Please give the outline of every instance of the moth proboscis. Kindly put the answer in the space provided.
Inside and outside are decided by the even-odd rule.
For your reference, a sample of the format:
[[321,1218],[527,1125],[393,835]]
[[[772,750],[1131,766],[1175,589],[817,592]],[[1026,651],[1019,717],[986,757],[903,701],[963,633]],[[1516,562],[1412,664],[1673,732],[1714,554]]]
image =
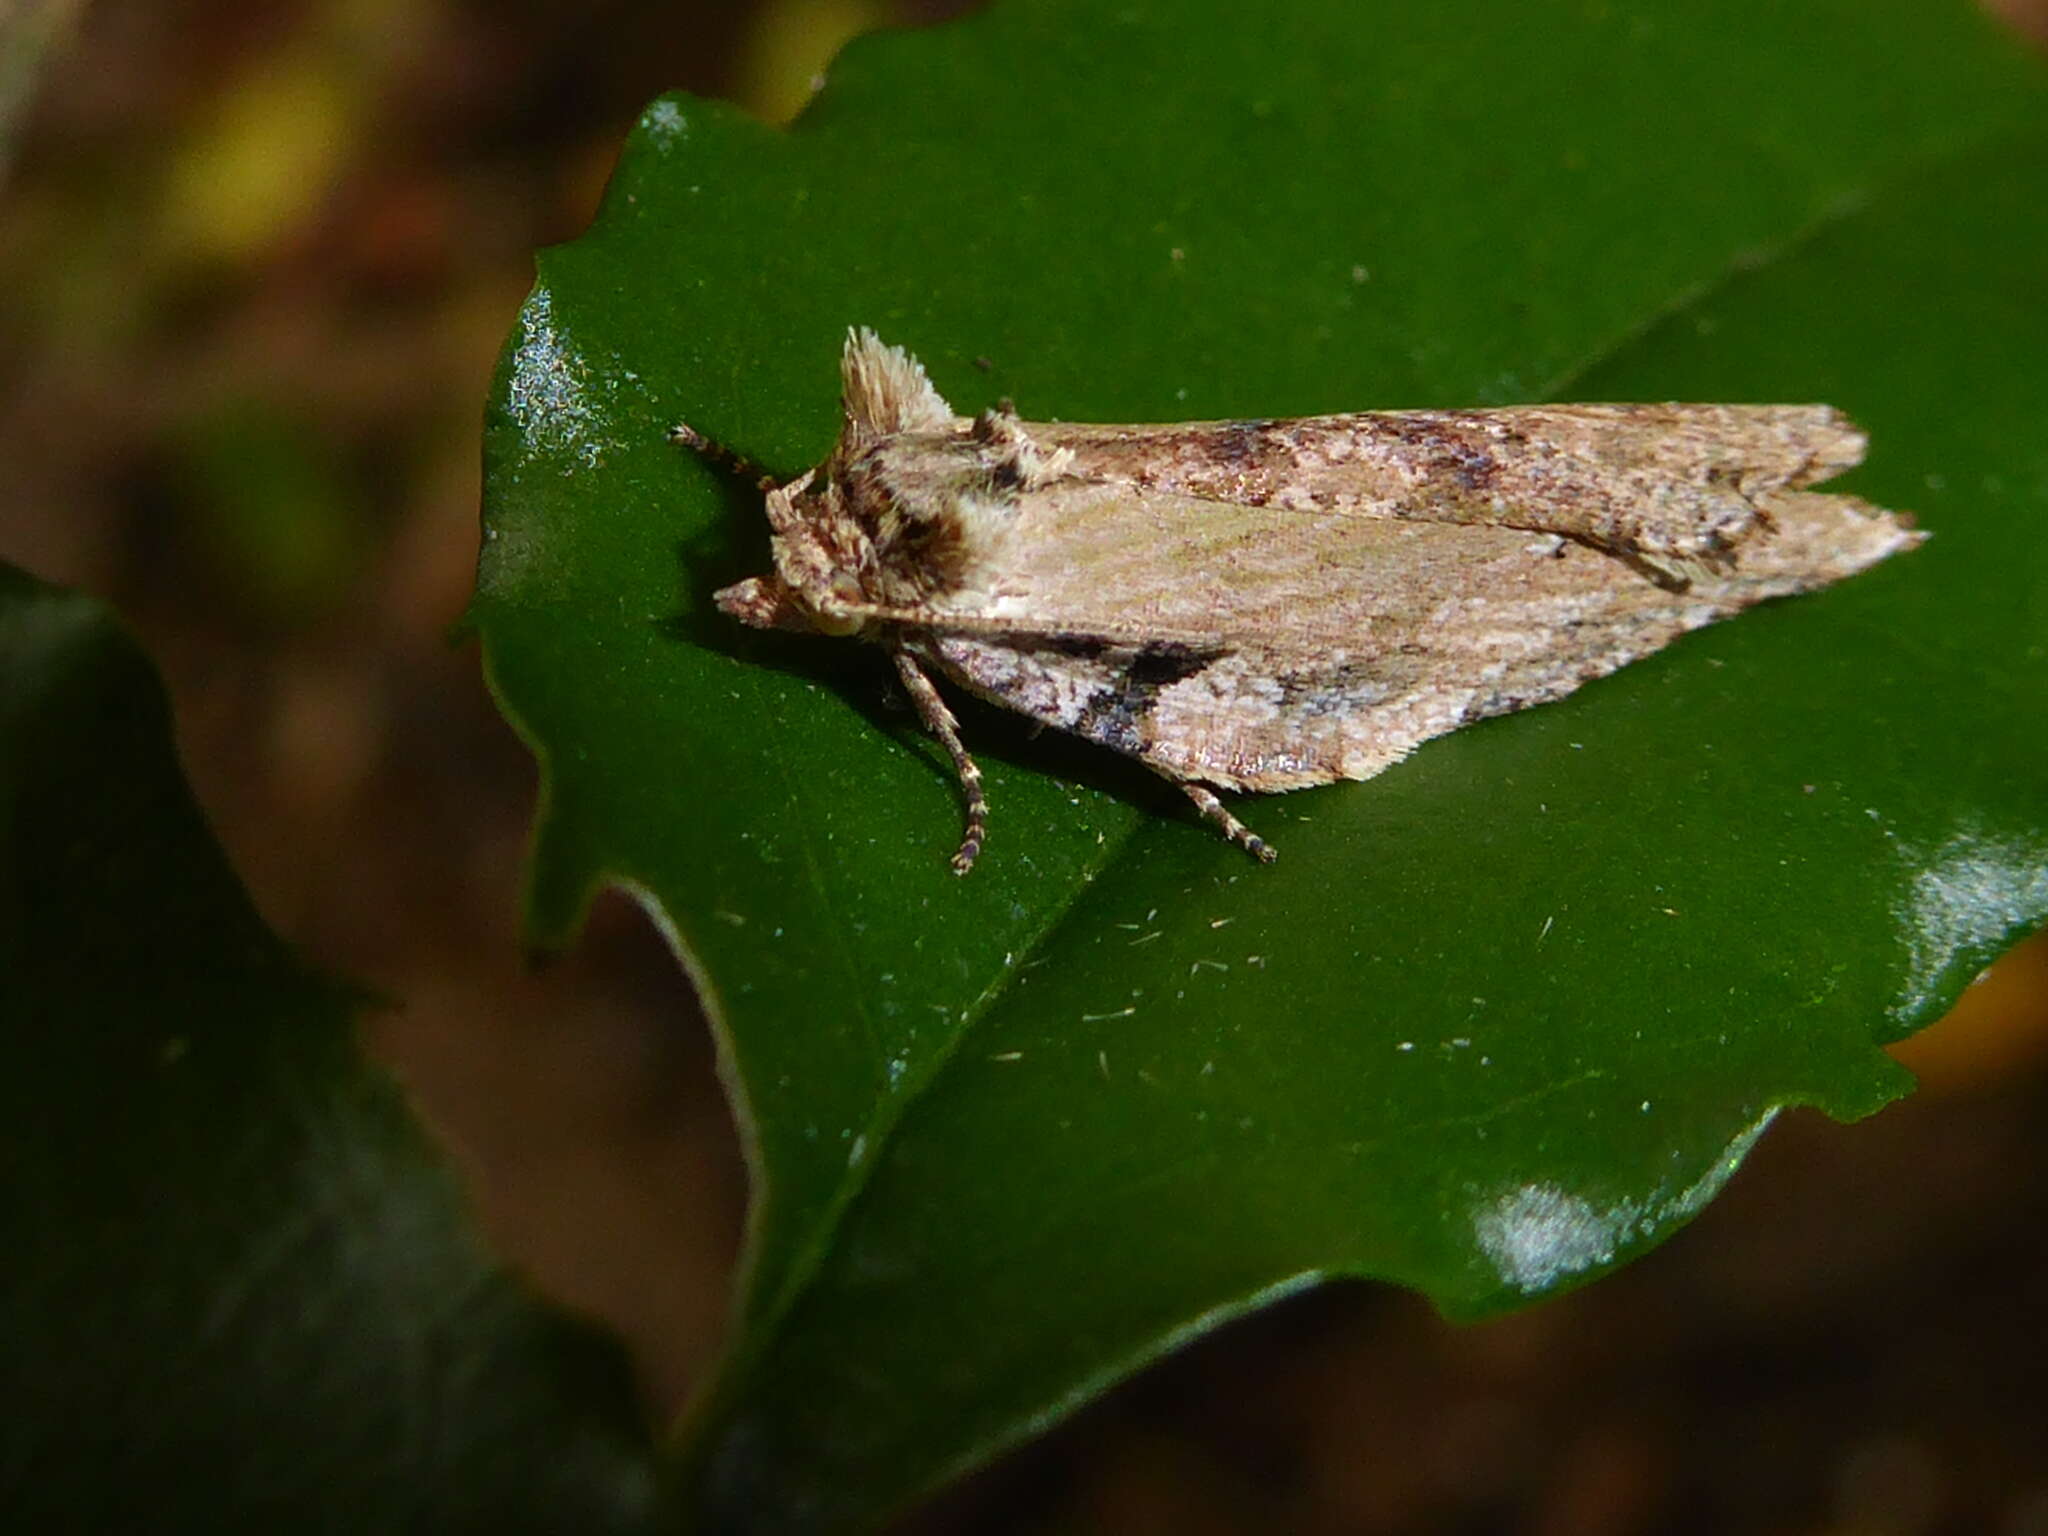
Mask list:
[[[1261,860],[1274,854],[1212,791],[1277,791],[1376,775],[1426,740],[1478,719],[1554,699],[1743,606],[1836,582],[1922,540],[1909,519],[1851,497],[1805,490],[1861,462],[1866,437],[1828,405],[1607,404],[1378,412],[1185,424],[1105,425],[1025,422],[1010,405],[959,417],[911,356],[864,329],[850,331],[842,357],[842,432],[824,464],[780,486],[764,479],[774,570],[716,593],[718,606],[749,625],[870,639],[889,651],[918,714],[951,756],[965,799],[965,830],[951,867],[964,875],[982,850],[988,815],[980,774],[927,668],[995,703],[1134,757],[1182,788],[1206,820]],[[682,425],[677,440],[718,452]]]

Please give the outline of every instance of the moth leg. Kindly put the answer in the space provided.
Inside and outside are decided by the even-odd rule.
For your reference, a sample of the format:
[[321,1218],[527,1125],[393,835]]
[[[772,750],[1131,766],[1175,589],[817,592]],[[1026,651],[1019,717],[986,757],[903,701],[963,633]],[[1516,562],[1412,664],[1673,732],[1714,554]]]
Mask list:
[[1211,822],[1231,841],[1242,847],[1261,862],[1272,863],[1278,852],[1238,820],[1211,791],[1200,785],[1183,781],[1179,784],[1203,817]]
[[988,811],[980,769],[960,740],[957,721],[932,682],[909,652],[898,648],[892,654],[900,676],[925,725],[936,735],[949,754],[959,778],[965,802],[965,822],[962,840],[950,863],[955,874],[965,875],[975,862],[985,839]]
[[765,491],[775,487],[777,480],[759,465],[739,452],[704,436],[685,423],[678,422],[670,431],[669,439],[672,443],[689,448],[714,465],[751,482],[759,489]]

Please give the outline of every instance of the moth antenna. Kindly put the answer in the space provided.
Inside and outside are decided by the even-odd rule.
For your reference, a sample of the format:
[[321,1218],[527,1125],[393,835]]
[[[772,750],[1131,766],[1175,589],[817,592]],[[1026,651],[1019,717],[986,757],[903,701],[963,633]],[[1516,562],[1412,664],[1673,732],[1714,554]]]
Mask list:
[[1202,816],[1213,824],[1231,841],[1239,845],[1262,863],[1272,863],[1278,852],[1238,820],[1209,789],[1196,784],[1181,782],[1180,786],[1192,801]]
[[950,863],[956,875],[966,875],[979,855],[985,839],[988,811],[980,769],[959,739],[958,722],[931,681],[908,650],[896,649],[892,654],[900,676],[922,720],[945,747],[950,756],[959,779],[965,803],[965,822],[962,840]]
[[678,422],[669,432],[669,442],[688,448],[720,469],[749,480],[759,489],[766,491],[775,485],[775,478],[758,464],[737,451],[704,436],[687,424]]

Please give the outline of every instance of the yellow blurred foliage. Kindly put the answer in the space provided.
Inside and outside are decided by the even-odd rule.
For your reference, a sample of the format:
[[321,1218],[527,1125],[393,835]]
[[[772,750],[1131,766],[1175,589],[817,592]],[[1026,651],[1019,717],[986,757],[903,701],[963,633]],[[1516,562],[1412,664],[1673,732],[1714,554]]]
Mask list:
[[329,48],[295,47],[255,64],[227,88],[176,148],[164,182],[156,234],[165,256],[200,261],[240,261],[258,256],[304,225],[323,205],[347,163],[350,139],[367,103],[354,71]]
[[814,94],[834,56],[854,36],[898,21],[898,8],[887,0],[770,0],[759,11],[737,61],[731,94],[741,105],[770,123],[781,124],[794,120]]

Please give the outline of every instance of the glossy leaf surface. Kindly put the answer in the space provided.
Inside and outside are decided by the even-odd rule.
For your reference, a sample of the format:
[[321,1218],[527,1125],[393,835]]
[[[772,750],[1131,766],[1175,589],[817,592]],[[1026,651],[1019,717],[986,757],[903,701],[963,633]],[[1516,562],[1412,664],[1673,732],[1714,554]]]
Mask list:
[[[1934,1017],[1975,969],[2048,910],[2048,792],[2040,767],[2048,634],[2048,322],[2039,299],[2048,139],[2038,71],[1960,5],[1650,5],[1004,5],[963,25],[862,41],[787,135],[679,97],[648,109],[590,235],[548,254],[504,363],[488,431],[486,540],[474,613],[494,687],[547,770],[530,914],[542,941],[564,941],[596,884],[629,884],[670,929],[723,1033],[759,1175],[752,1256],[732,1368],[690,1431],[708,1514],[792,1530],[858,1524],[1025,1433],[1187,1334],[1321,1275],[1368,1274],[1419,1288],[1456,1316],[1520,1304],[1640,1252],[1700,1208],[1779,1106],[1867,1114],[1906,1085],[1877,1045]],[[1196,824],[1177,795],[1126,763],[968,707],[996,816],[988,854],[968,881],[947,874],[958,806],[943,758],[888,696],[886,663],[858,645],[743,632],[709,606],[710,591],[767,564],[758,496],[665,443],[677,419],[787,475],[817,462],[835,434],[834,357],[853,323],[912,348],[962,411],[1011,396],[1028,419],[1190,419],[1555,398],[1832,400],[1872,429],[1874,454],[1845,487],[1920,513],[1935,540],[1855,582],[1708,630],[1561,703],[1460,731],[1374,781],[1238,806],[1283,858],[1261,869]]]

